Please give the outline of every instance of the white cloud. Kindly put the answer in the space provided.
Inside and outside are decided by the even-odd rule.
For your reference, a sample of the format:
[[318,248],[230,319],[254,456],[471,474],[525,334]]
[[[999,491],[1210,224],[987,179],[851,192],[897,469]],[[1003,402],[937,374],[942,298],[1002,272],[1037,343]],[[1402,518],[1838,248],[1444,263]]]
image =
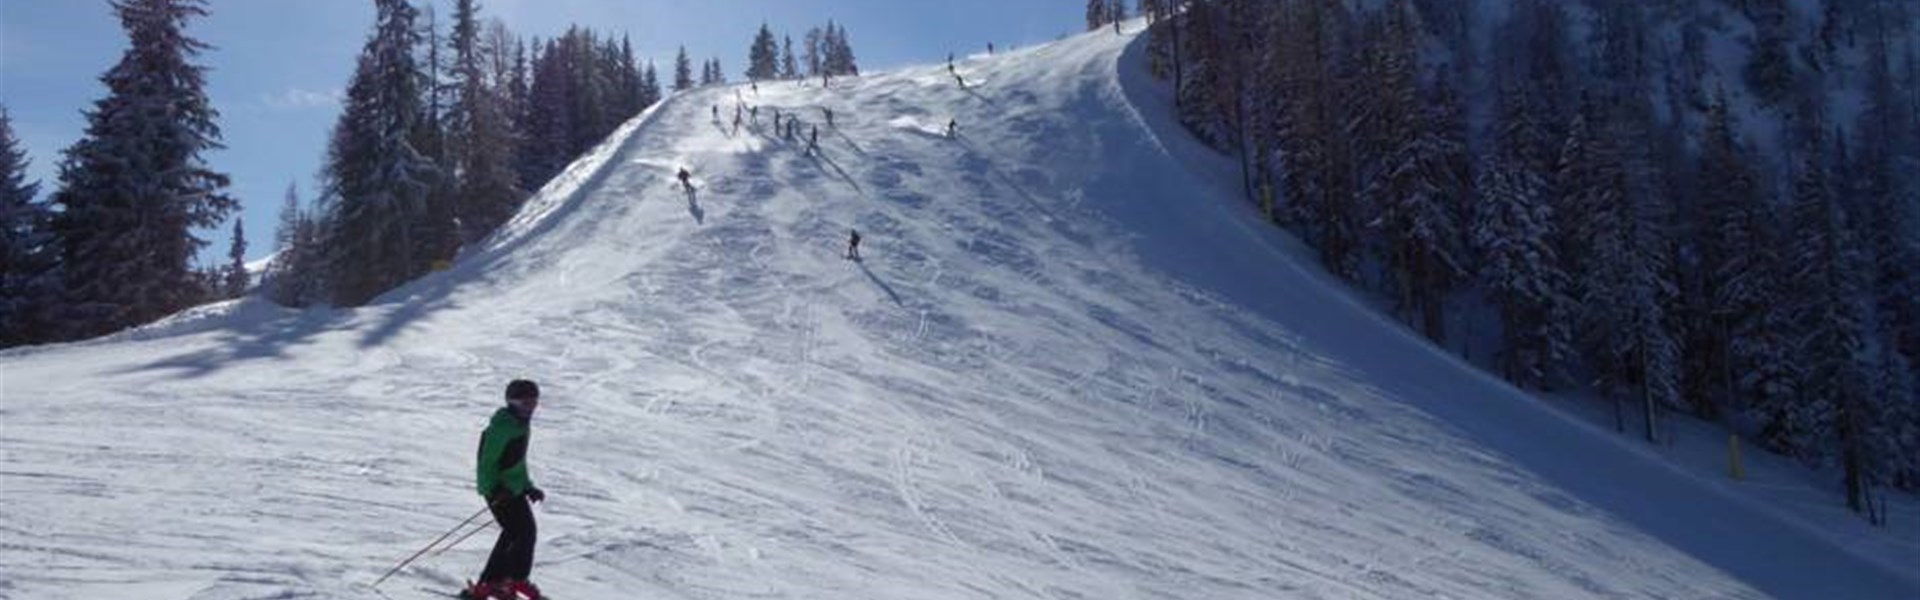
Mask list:
[[332,108],[339,105],[344,93],[339,89],[319,91],[290,87],[276,93],[262,94],[260,98],[262,104],[271,109],[282,110],[300,110],[316,108]]

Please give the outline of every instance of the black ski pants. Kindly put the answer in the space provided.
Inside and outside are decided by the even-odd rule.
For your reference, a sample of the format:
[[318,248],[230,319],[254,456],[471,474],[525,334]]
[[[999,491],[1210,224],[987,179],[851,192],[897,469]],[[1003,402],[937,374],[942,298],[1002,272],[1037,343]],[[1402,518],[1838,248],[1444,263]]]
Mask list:
[[490,509],[501,531],[487,563],[480,577],[481,582],[496,582],[504,580],[526,580],[530,574],[537,534],[529,499],[523,495],[506,497],[491,505]]

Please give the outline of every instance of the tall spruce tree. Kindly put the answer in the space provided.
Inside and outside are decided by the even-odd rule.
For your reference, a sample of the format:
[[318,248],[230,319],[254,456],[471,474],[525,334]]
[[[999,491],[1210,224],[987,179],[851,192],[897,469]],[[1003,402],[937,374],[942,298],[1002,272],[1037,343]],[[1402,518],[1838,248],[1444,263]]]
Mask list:
[[454,186],[458,200],[455,213],[459,220],[463,240],[469,243],[488,235],[515,212],[524,196],[512,167],[514,163],[512,134],[503,97],[480,61],[485,49],[480,46],[476,0],[456,0],[453,31],[449,39],[452,55],[453,95],[447,120],[448,135],[453,156]]
[[1649,441],[1657,440],[1656,414],[1678,401],[1678,344],[1668,328],[1664,299],[1675,292],[1665,265],[1666,244],[1655,225],[1656,219],[1646,197],[1627,193],[1627,176],[1612,130],[1604,120],[1596,125],[1590,117],[1601,112],[1589,105],[1576,116],[1561,154],[1560,191],[1568,197],[1562,204],[1580,209],[1589,219],[1563,234],[1575,236],[1571,242],[1589,249],[1587,267],[1576,280],[1579,303],[1576,334],[1583,344],[1588,366],[1593,369],[1602,392],[1615,400],[1617,428],[1625,430],[1624,401],[1630,397],[1638,399],[1645,420],[1644,435]]
[[1701,307],[1694,310],[1699,332],[1693,336],[1688,353],[1698,355],[1704,377],[1717,383],[1705,388],[1713,391],[1695,403],[1702,416],[1712,417],[1743,394],[1735,387],[1732,372],[1746,366],[1733,358],[1734,330],[1754,332],[1754,324],[1744,321],[1762,317],[1767,304],[1765,281],[1754,276],[1761,273],[1756,247],[1765,215],[1756,177],[1750,170],[1734,132],[1738,127],[1729,112],[1723,93],[1709,106],[1698,175],[1700,190],[1695,205],[1701,227],[1694,241],[1698,264],[1693,275],[1700,297],[1693,302]]
[[1800,401],[1780,430],[1767,432],[1775,442],[1803,456],[1823,457],[1827,448],[1838,449],[1849,506],[1856,511],[1864,510],[1867,456],[1864,437],[1869,418],[1866,411],[1873,388],[1870,365],[1870,305],[1864,269],[1867,262],[1847,222],[1848,216],[1834,190],[1827,157],[1813,150],[1801,152],[1795,176],[1792,221],[1791,264],[1795,266],[1788,300],[1794,311],[1798,336],[1795,353],[1801,358]]
[[37,200],[39,182],[26,182],[29,161],[14,135],[9,113],[0,106],[0,348],[44,341],[49,335],[60,290],[57,269],[60,250],[51,232],[54,215],[46,204]]
[[1108,0],[1088,0],[1085,14],[1087,31],[1097,30],[1110,22],[1112,12],[1108,4]]
[[208,46],[183,31],[188,19],[207,15],[204,0],[123,0],[112,3],[131,44],[120,60],[102,79],[109,93],[85,113],[88,125],[84,138],[68,149],[60,165],[60,188],[52,198],[62,209],[54,220],[62,249],[66,301],[73,335],[88,337],[149,321],[186,307],[207,295],[191,261],[206,244],[193,230],[218,225],[237,204],[224,193],[229,177],[208,167],[201,153],[220,147],[216,113],[205,95],[205,68],[189,62]]
[[431,257],[419,253],[417,224],[426,210],[427,195],[436,178],[436,166],[417,146],[425,114],[424,93],[427,83],[415,55],[421,41],[414,22],[418,12],[404,0],[377,0],[375,30],[363,48],[347,91],[345,110],[335,126],[323,172],[325,193],[334,198],[323,243],[331,300],[339,306],[358,306],[430,268]]
[[824,71],[824,56],[823,47],[825,39],[823,30],[819,27],[812,27],[805,33],[803,44],[803,57],[806,67],[806,77],[820,77]]
[[690,60],[683,45],[679,49],[675,59],[675,64],[673,88],[676,91],[684,91],[692,88],[695,84],[692,74]]
[[245,295],[251,283],[251,277],[244,257],[248,247],[244,232],[243,219],[235,218],[228,255],[229,261],[224,273],[224,277],[221,282],[223,298],[236,298]]
[[748,51],[748,64],[745,72],[748,79],[754,81],[771,80],[779,77],[779,58],[777,41],[767,25],[763,23],[753,38]]
[[792,37],[788,35],[783,37],[780,60],[780,77],[784,79],[797,79],[801,77],[793,47]]
[[283,306],[302,307],[324,301],[325,282],[320,243],[321,226],[316,220],[316,211],[303,206],[294,185],[289,183],[275,233],[276,250],[268,265],[262,284],[266,298]]

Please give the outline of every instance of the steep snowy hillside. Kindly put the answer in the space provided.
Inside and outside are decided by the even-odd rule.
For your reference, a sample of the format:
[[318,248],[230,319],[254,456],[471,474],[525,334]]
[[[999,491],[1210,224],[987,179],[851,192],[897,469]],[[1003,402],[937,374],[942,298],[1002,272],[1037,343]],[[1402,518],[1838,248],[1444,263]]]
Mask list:
[[[941,65],[818,85],[711,88],[674,96],[635,120],[549,185],[488,247],[363,309],[294,313],[253,302],[210,309],[104,341],[0,353],[0,596],[24,598],[369,598],[368,581],[480,506],[471,489],[473,441],[510,377],[534,377],[546,389],[530,452],[533,479],[549,491],[534,578],[559,598],[1899,598],[1920,594],[1915,574],[1842,549],[1867,543],[1900,561],[1920,553],[1859,529],[1812,530],[1633,450],[1633,444],[1551,411],[1417,341],[1292,261],[1293,248],[1200,174],[1228,167],[1162,121],[1164,93],[1140,77],[1133,38],[1100,33],[956,65],[963,89]],[[378,591],[389,598],[424,598],[478,572],[491,531],[405,571]],[[861,231],[863,262],[841,258],[849,228]],[[793,140],[774,133],[774,113],[802,120]],[[731,120],[737,100],[759,108],[736,133]],[[672,181],[680,166],[693,172],[693,195]],[[804,152],[817,125],[819,154]]]

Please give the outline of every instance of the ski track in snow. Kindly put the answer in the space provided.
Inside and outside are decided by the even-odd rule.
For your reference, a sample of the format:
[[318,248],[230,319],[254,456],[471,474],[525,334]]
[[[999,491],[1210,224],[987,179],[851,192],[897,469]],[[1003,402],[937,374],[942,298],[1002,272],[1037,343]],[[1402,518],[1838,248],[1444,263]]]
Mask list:
[[[1204,177],[1227,167],[1160,116],[1165,93],[1144,80],[1133,39],[1095,33],[1036,48],[963,60],[964,91],[937,65],[835,82],[832,89],[786,83],[682,92],[634,120],[544,188],[502,232],[456,265],[354,310],[292,312],[250,301],[202,310],[110,340],[0,353],[0,598],[369,598],[368,581],[479,506],[471,488],[472,445],[508,378],[537,378],[547,393],[529,452],[535,480],[552,494],[540,511],[536,580],[560,598],[1887,598],[1920,596],[1915,576],[1835,548],[1831,539],[1865,539],[1900,561],[1920,557],[1920,543],[1842,523],[1825,535],[1630,449],[1634,443],[1553,411],[1427,348],[1300,265],[1305,254]],[[378,592],[403,599],[458,585],[482,565],[492,531],[404,571]],[[734,96],[821,127],[819,155],[772,132],[770,118],[736,133],[708,117],[711,105],[731,109]],[[849,227],[865,236],[861,262],[841,258]],[[681,165],[695,173],[693,194],[672,179]],[[1895,523],[1920,519],[1904,502]]]

